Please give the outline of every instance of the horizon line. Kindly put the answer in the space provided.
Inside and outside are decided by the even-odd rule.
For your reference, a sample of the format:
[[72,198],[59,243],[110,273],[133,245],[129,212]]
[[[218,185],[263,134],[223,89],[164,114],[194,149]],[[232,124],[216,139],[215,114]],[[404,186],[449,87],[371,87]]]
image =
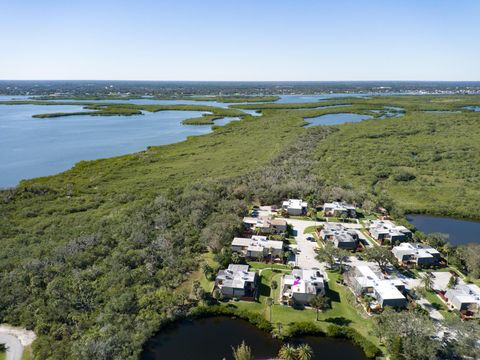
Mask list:
[[0,82],[15,81],[21,82],[22,81],[94,81],[117,82],[193,82],[234,82],[257,83],[273,83],[278,82],[293,83],[297,82],[309,83],[356,82],[360,83],[363,82],[445,82],[443,83],[452,82],[472,82],[470,83],[480,82],[480,80],[396,80],[392,79],[388,80],[384,79],[380,80],[166,80],[144,79],[0,79]]

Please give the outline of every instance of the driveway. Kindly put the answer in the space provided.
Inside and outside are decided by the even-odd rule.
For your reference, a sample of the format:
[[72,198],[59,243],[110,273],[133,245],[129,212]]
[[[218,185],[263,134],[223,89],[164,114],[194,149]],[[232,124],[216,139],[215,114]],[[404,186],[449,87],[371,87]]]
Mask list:
[[297,255],[297,266],[303,269],[320,268],[326,276],[325,267],[326,264],[320,262],[315,259],[316,255],[315,251],[318,247],[317,241],[310,241],[305,238],[309,234],[304,234],[304,230],[308,227],[313,226],[319,226],[325,223],[319,222],[293,219],[285,218],[288,224],[290,224],[296,233],[295,237],[297,244],[297,248],[299,252]]
[[4,333],[0,333],[0,343],[6,344],[5,345],[7,349],[6,356],[6,360],[21,360],[23,352],[23,347],[21,343],[18,338],[12,335]]
[[24,346],[32,345],[32,342],[36,339],[36,335],[31,331],[24,329],[15,327],[5,324],[0,324],[0,343],[5,344],[7,349],[6,360],[21,360],[23,354]]

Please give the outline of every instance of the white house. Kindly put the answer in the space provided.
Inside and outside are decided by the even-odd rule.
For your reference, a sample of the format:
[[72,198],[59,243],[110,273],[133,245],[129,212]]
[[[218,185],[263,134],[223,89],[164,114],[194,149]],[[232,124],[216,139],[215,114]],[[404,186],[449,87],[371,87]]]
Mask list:
[[378,272],[374,272],[369,266],[363,265],[359,265],[352,268],[345,276],[345,280],[357,296],[370,295],[375,301],[373,307],[377,305],[382,308],[386,306],[401,307],[405,307],[408,301],[402,293],[405,289],[405,285],[399,278],[389,278],[384,276]]
[[317,295],[325,296],[325,283],[323,274],[317,269],[294,269],[291,274],[282,276],[282,284],[281,286],[282,290],[281,299],[283,303],[291,305],[295,303],[306,305]]
[[448,304],[457,310],[462,311],[470,311],[474,313],[478,313],[480,309],[480,289],[477,285],[471,284],[464,284],[462,285],[458,285],[454,288],[447,290],[445,294]]
[[390,241],[392,243],[399,242],[403,242],[411,239],[412,235],[411,231],[404,226],[396,225],[392,221],[388,220],[372,220],[374,221],[369,221],[366,225],[370,234],[373,238],[382,242],[386,240]]
[[354,205],[345,203],[346,202],[333,202],[329,203],[324,203],[323,207],[324,215],[328,217],[333,216],[338,217],[344,215],[350,218],[355,218],[357,215],[356,211],[356,207]]
[[303,215],[307,213],[308,203],[300,199],[290,199],[288,200],[283,202],[282,207],[282,209],[286,211],[289,215],[300,216],[298,215]]
[[406,265],[411,264],[415,264],[421,266],[426,266],[438,264],[441,259],[441,255],[439,251],[427,245],[415,243],[401,243],[400,245],[393,247],[392,252],[399,262],[401,264]]
[[357,248],[359,242],[359,238],[358,233],[354,230],[348,228],[341,224],[337,223],[326,223],[323,228],[320,232],[320,237],[325,241],[331,241],[336,247],[340,248],[353,250]]
[[283,241],[268,240],[266,236],[259,236],[255,235],[250,238],[245,238],[235,237],[231,243],[231,247],[232,251],[237,252],[242,254],[246,257],[255,259],[264,258],[270,256],[273,258],[281,258],[283,254]]

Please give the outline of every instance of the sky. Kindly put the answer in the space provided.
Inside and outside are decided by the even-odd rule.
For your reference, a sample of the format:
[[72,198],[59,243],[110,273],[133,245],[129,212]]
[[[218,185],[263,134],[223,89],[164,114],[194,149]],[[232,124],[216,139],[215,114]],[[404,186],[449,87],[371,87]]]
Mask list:
[[383,80],[415,80],[480,81],[480,0],[253,0],[202,0],[76,0],[0,0],[0,80],[161,80],[280,81]]

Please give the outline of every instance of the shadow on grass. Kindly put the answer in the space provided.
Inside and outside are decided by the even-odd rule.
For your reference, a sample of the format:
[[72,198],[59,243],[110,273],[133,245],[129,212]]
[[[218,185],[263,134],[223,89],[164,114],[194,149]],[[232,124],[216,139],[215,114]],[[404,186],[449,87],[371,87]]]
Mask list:
[[265,284],[261,283],[259,285],[259,295],[261,296],[270,297],[271,293],[271,288]]
[[335,302],[340,303],[341,301],[340,295],[338,292],[331,289],[327,286],[326,289],[326,295],[330,300],[330,302]]
[[348,326],[352,321],[343,317],[336,317],[332,318],[328,318],[323,321],[327,322],[342,326]]

